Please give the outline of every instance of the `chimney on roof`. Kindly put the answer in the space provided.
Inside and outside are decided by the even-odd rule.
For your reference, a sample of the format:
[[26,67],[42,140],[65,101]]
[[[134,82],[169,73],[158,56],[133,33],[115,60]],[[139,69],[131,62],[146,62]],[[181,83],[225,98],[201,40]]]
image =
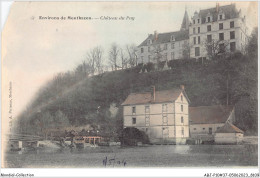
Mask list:
[[158,39],[158,35],[157,31],[154,31],[154,40],[156,41]]
[[216,3],[216,12],[219,12],[219,3]]
[[151,89],[151,98],[154,103],[155,100],[155,86],[152,86]]
[[184,85],[180,85],[180,87],[183,91],[185,89]]

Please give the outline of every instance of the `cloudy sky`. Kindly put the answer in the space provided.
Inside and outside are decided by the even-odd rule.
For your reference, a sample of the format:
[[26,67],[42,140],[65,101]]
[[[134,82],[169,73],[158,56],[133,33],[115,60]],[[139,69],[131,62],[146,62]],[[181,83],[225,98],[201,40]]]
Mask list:
[[[3,118],[8,110],[8,92],[9,82],[12,82],[12,93],[13,117],[17,116],[21,111],[25,109],[29,102],[38,90],[42,86],[56,74],[60,72],[64,72],[71,70],[83,60],[88,50],[93,47],[100,45],[105,49],[106,54],[111,43],[115,42],[122,46],[133,43],[138,45],[147,37],[148,33],[152,33],[156,29],[159,33],[179,30],[186,6],[190,18],[196,10],[198,10],[217,6],[215,2],[185,2],[123,2],[63,2],[14,2],[11,8],[3,30],[2,42],[2,80]],[[241,8],[243,14],[247,15],[247,22],[250,27],[257,26],[257,2],[249,3],[236,3],[237,8]],[[39,16],[48,17],[74,16],[91,17],[98,18],[102,16],[119,17],[134,17],[134,20],[39,20]],[[231,3],[220,2],[220,5],[229,4]]]

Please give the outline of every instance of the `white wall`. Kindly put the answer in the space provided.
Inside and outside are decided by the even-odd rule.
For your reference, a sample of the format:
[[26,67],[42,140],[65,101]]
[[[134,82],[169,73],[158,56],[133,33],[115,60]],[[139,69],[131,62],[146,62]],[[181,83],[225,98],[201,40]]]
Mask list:
[[[188,40],[174,41],[168,43],[164,43],[160,44],[161,52],[161,53],[163,56],[162,62],[163,61],[165,61],[164,55],[167,54],[167,61],[172,60],[172,52],[174,52],[174,59],[179,59],[183,58],[183,52],[185,43],[189,44],[189,40],[187,39]],[[153,45],[149,45],[150,47],[150,52],[148,52],[148,46],[144,46],[138,47],[137,53],[138,59],[138,63],[145,63],[149,62],[148,56],[151,55],[152,58],[153,54],[151,51],[155,48],[154,47]],[[167,48],[165,51],[164,46],[166,44],[167,44]],[[143,48],[144,52],[142,54],[141,52],[141,48]],[[174,48],[172,48],[172,43],[174,43]],[[152,60],[151,60],[150,62],[156,62]],[[143,56],[143,60],[142,62],[142,58]]]
[[215,138],[215,142],[218,143],[226,143],[224,144],[233,143],[238,143],[242,141],[243,139],[243,134],[239,133],[216,133]]
[[[161,138],[165,137],[165,133],[163,136],[163,128],[168,130],[168,138],[181,137],[179,138],[185,137],[189,137],[189,127],[188,106],[188,102],[182,92],[178,98],[177,98],[175,103],[171,102],[166,103],[146,104],[134,105],[128,106],[124,106],[124,127],[135,127],[144,131],[149,130],[149,138]],[[149,106],[150,108],[149,112],[145,112],[145,106]],[[136,107],[136,113],[132,113],[132,107]],[[133,125],[132,118],[136,118],[136,124]],[[163,106],[161,106],[166,104],[165,109],[167,110],[163,110]],[[181,117],[183,117],[183,124],[181,121]],[[181,104],[183,107],[183,112],[181,109]],[[146,122],[147,117],[149,118],[148,121],[150,122]],[[184,132],[182,135],[182,128]]]
[[[219,38],[219,33],[224,33],[224,40],[228,41],[229,43],[232,42],[236,42],[236,50],[238,50],[242,51],[244,46],[246,45],[248,38],[248,31],[245,24],[242,20],[242,18],[233,18],[235,19],[221,20],[215,22],[200,24],[192,24],[189,28],[189,41],[191,48],[190,55],[191,53],[191,58],[207,57],[207,52],[204,46],[205,42],[207,39],[207,35],[212,35],[212,39],[218,40]],[[195,56],[195,47],[200,47],[200,56]],[[235,39],[230,39],[230,31],[235,31]],[[230,28],[230,22],[234,20],[234,28]],[[219,24],[223,22],[223,30],[219,30]],[[211,24],[211,31],[207,33],[207,26]],[[198,36],[200,36],[201,42],[202,43],[198,44]],[[193,38],[194,37],[196,37],[196,45],[194,45]],[[198,33],[198,27],[200,27],[200,33]],[[195,28],[195,35],[193,32],[193,28]],[[230,49],[230,46],[227,46],[228,50]]]
[[219,123],[217,124],[191,124],[190,127],[190,131],[191,137],[197,136],[200,135],[208,135],[209,133],[209,128],[212,128],[212,134],[214,134],[218,128],[219,126],[219,128],[223,126],[224,126],[225,123]]

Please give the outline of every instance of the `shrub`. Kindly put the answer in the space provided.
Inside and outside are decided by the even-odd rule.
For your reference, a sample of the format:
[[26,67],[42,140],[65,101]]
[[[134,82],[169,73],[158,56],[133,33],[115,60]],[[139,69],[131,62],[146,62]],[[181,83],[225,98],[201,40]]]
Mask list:
[[148,143],[149,143],[149,139],[145,132],[141,131],[136,128],[130,127],[123,129],[122,136],[120,140],[122,143],[122,144],[126,145],[130,145],[132,146],[137,144],[137,142]]

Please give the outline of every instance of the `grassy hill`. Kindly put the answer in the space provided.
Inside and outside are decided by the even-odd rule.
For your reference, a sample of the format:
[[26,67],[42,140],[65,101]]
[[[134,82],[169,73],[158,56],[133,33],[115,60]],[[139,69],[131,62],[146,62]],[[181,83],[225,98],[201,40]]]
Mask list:
[[155,84],[156,90],[161,90],[173,88],[183,84],[187,94],[191,102],[190,106],[220,105],[218,104],[226,105],[228,100],[228,104],[235,106],[236,125],[250,135],[257,134],[257,55],[250,54],[244,56],[238,53],[225,58],[203,62],[196,62],[182,61],[180,65],[169,70],[144,73],[140,73],[141,65],[131,69],[109,72],[95,76],[87,77],[85,73],[69,72],[63,74],[59,74],[45,87],[41,89],[29,108],[20,115],[18,124],[20,132],[27,133],[42,134],[46,128],[60,127],[68,125],[73,125],[78,126],[86,124],[90,124],[94,127],[100,124],[102,133],[116,138],[120,133],[122,129],[122,109],[121,104],[131,92],[150,91],[151,86]]

